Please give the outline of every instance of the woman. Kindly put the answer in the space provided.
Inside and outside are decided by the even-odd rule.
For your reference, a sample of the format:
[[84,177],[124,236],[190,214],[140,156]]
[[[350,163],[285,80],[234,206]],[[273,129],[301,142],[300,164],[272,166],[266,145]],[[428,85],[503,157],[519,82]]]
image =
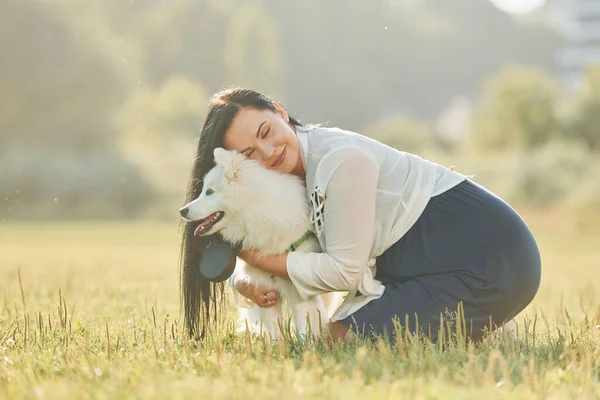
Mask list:
[[[252,249],[241,250],[239,257],[268,272],[291,280],[303,298],[326,292],[349,291],[348,295],[332,318],[331,334],[335,338],[344,338],[350,332],[394,335],[395,320],[436,340],[442,314],[447,322],[453,322],[460,302],[469,337],[478,340],[490,325],[497,326],[511,319],[528,305],[536,293],[540,282],[541,265],[538,247],[528,227],[512,208],[490,192],[456,172],[360,135],[338,129],[304,126],[290,116],[282,106],[255,90],[233,89],[214,94],[201,135],[187,198],[189,202],[200,193],[204,174],[213,166],[212,152],[218,146],[236,150],[269,169],[298,176],[305,181],[312,208],[312,219],[323,253],[291,252],[259,259]],[[196,268],[206,239],[193,237],[194,226],[188,225],[185,230],[182,251],[182,292],[190,334],[204,333],[207,323],[216,319],[220,304],[218,292],[224,285],[207,283],[199,275]],[[277,296],[259,287],[247,287],[232,277],[234,289],[263,308],[277,303]]]

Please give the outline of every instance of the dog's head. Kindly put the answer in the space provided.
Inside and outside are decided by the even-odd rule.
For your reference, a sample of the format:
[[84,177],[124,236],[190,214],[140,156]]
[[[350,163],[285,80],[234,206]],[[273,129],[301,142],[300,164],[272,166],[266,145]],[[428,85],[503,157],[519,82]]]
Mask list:
[[233,150],[229,151],[222,148],[216,148],[213,153],[216,165],[205,175],[202,190],[198,198],[189,203],[180,210],[182,217],[188,221],[200,221],[200,222],[193,235],[208,235],[217,233],[227,226],[229,214],[235,209],[234,202],[238,200],[232,193],[232,188],[239,180],[242,166],[249,161],[241,154]]

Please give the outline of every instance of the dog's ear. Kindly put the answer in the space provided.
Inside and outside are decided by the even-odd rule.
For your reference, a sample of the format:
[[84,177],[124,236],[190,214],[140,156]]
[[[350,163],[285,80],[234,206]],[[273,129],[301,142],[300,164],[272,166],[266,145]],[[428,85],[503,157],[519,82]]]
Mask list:
[[236,181],[238,177],[239,173],[239,167],[241,163],[246,158],[234,150],[226,150],[222,148],[216,148],[213,153],[214,155],[216,164],[223,168],[224,176],[228,184]]
[[213,153],[216,164],[221,166],[225,166],[227,161],[227,150],[224,149],[220,147],[218,147],[214,149]]
[[240,171],[248,160],[244,155],[234,150],[228,150],[221,148],[216,148],[213,152],[215,159],[216,164],[223,169],[225,180],[226,178],[227,183],[232,183],[237,181]]

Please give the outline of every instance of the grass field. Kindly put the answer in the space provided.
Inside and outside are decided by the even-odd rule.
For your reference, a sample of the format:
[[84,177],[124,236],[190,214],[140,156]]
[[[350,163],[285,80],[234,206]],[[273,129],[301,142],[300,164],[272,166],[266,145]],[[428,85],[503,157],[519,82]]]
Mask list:
[[183,336],[179,305],[177,268],[178,230],[176,223],[127,222],[47,223],[0,223],[0,398],[75,399],[169,398],[223,399],[250,398],[270,399],[321,398],[493,399],[498,398],[600,398],[600,234],[577,232],[563,214],[525,213],[540,243],[544,265],[542,285],[534,302],[518,318],[521,340],[500,339],[473,347],[449,342],[445,350],[403,336],[396,347],[383,342],[327,346],[322,343],[300,343],[294,340],[272,344],[264,340],[233,333],[231,322],[201,347],[189,341]]

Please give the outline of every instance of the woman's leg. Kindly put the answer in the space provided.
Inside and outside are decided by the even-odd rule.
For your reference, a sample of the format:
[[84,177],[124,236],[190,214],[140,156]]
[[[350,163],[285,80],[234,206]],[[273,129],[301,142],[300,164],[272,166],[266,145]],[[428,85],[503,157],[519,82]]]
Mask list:
[[334,342],[340,341],[344,341],[348,339],[352,332],[343,323],[339,321],[331,322],[330,335]]
[[378,334],[393,333],[393,320],[398,319],[403,326],[407,315],[410,331],[418,330],[435,340],[440,323],[440,313],[446,322],[452,322],[459,303],[462,305],[470,337],[479,338],[491,321],[497,326],[511,319],[533,299],[539,285],[541,266],[537,244],[527,226],[514,210],[500,199],[481,187],[468,180],[454,188],[431,199],[423,214],[407,234],[377,259],[377,278],[383,282],[386,288],[384,295],[368,304],[341,322],[346,326],[365,334],[372,331]]
[[[491,321],[493,330],[513,318],[529,304],[538,289],[535,280],[523,281],[506,290],[496,290],[480,295],[476,293],[479,289],[473,290],[473,285],[469,277],[448,273],[413,278],[402,283],[387,283],[384,296],[369,303],[350,316],[340,322],[346,327],[362,336],[377,335],[388,335],[393,338],[396,333],[394,325],[399,323],[404,329],[408,328],[411,333],[418,332],[436,342],[442,319],[445,330],[450,323],[453,333],[458,322],[466,327],[465,334],[474,340],[480,339],[488,329]],[[456,320],[459,301],[462,305],[463,319]],[[338,330],[339,336],[345,337],[346,333],[341,326]]]

